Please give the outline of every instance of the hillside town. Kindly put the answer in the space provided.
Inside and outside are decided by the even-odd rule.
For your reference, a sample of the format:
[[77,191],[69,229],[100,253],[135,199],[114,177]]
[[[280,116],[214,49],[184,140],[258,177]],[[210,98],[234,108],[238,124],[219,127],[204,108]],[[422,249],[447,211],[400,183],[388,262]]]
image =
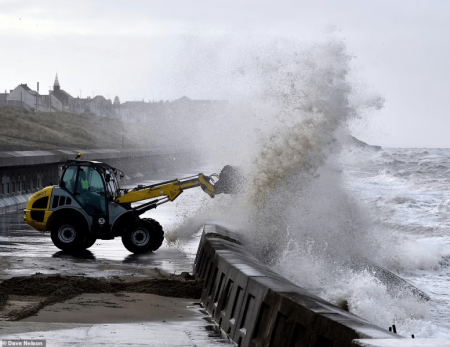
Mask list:
[[137,122],[148,122],[152,119],[164,117],[169,118],[185,114],[195,114],[199,116],[206,115],[223,107],[227,103],[223,101],[199,100],[192,100],[184,96],[182,98],[172,101],[126,101],[121,103],[119,97],[115,96],[113,101],[101,95],[86,98],[74,97],[66,91],[62,89],[57,74],[56,75],[53,86],[53,90],[49,90],[48,96],[39,92],[39,82],[35,91],[26,84],[20,84],[16,87],[8,92],[0,93],[0,107],[7,106],[20,107],[29,111],[36,112],[63,112],[110,118],[132,123]]

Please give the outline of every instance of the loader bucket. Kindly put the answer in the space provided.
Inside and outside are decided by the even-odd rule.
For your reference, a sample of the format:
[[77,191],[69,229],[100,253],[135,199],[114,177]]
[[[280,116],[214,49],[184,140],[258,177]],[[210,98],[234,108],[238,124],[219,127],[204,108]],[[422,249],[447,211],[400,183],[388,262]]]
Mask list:
[[244,182],[244,178],[238,167],[227,165],[222,169],[219,175],[219,179],[214,186],[215,194],[222,194],[220,193],[229,194],[236,194],[243,190],[242,189]]

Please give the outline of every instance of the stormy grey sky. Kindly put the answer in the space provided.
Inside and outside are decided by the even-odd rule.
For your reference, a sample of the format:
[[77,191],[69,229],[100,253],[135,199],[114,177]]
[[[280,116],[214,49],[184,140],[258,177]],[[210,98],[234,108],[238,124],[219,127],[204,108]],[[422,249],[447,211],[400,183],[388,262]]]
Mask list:
[[[322,41],[331,27],[345,41],[349,53],[355,57],[352,64],[353,72],[363,80],[368,88],[384,96],[386,100],[385,107],[368,121],[367,130],[357,132],[361,139],[386,146],[401,147],[450,147],[450,0],[379,0],[253,1],[170,0],[166,1],[134,0],[85,0],[73,1],[39,0],[0,0],[0,90],[12,89],[20,83],[26,83],[34,89],[39,80],[41,93],[47,93],[57,71],[63,89],[75,96],[100,95],[112,98],[117,94],[121,100],[172,100],[184,95],[198,99],[223,99],[223,89],[211,81],[186,90],[177,83],[173,68],[183,56],[183,50],[190,50],[189,41],[198,36],[207,38],[206,42],[219,42],[223,36],[240,38],[241,34],[257,37],[283,37],[308,42]],[[196,71],[200,81],[208,81],[209,68],[204,71]],[[212,43],[209,52],[215,48]]]

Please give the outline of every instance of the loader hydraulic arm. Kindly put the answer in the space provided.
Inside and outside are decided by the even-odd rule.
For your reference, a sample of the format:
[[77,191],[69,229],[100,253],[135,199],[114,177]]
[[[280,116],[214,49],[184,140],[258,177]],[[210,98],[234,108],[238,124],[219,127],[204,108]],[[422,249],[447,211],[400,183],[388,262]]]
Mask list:
[[144,186],[140,185],[121,196],[116,199],[116,203],[131,203],[160,197],[164,197],[164,199],[159,199],[154,201],[155,207],[162,203],[175,200],[184,190],[200,186],[205,192],[213,198],[215,194],[215,190],[214,185],[210,182],[212,182],[211,176],[206,176],[201,173],[199,175],[190,177],[180,180],[177,179],[152,185]]

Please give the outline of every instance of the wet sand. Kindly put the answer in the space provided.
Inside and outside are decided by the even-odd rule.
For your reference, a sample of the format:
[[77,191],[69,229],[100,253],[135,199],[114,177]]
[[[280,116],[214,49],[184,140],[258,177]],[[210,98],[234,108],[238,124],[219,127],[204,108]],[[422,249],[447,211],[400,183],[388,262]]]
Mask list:
[[155,322],[163,322],[189,320],[200,314],[194,309],[199,306],[199,300],[165,297],[157,295],[137,293],[121,292],[122,293],[90,294],[83,294],[72,299],[46,307],[33,316],[24,319],[25,322],[49,322],[89,324],[110,323]]
[[[132,293],[153,294],[159,297],[167,296],[172,298],[195,299],[200,298],[203,283],[197,281],[186,272],[179,275],[172,275],[155,270],[152,276],[144,279],[131,277],[98,278],[79,276],[68,276],[39,274],[31,276],[16,277],[0,282],[0,319],[18,321],[37,314],[49,306],[63,303],[72,300],[68,307],[79,302],[77,298],[81,295],[110,294],[117,300],[123,300],[124,296],[123,292]],[[100,307],[115,308],[126,308],[116,303]],[[86,303],[84,309],[90,309]],[[153,296],[151,301],[158,301]],[[80,305],[77,310],[84,307]],[[81,301],[85,303],[90,301]]]

